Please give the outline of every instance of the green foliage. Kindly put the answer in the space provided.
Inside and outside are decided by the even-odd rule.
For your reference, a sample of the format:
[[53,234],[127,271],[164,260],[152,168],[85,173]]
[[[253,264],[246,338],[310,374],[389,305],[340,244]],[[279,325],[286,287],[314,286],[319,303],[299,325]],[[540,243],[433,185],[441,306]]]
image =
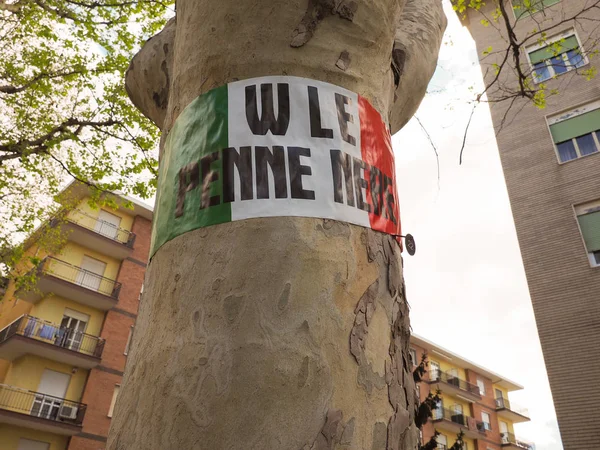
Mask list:
[[448,450],[463,450],[464,448],[465,443],[463,439],[465,434],[461,429],[458,435],[455,442]]
[[128,2],[108,0],[0,0],[0,107],[2,112],[0,142],[0,224],[0,254],[33,231],[40,222],[57,211],[52,199],[68,180],[74,178],[103,190],[118,191],[147,198],[155,191],[157,161],[155,150],[159,132],[128,100],[124,86],[124,76],[132,56],[146,39],[161,29],[172,12],[173,0],[135,0]]
[[436,450],[438,447],[437,439],[440,434],[437,430],[436,430],[433,435],[428,442],[424,444],[419,447],[419,450]]
[[430,392],[427,397],[419,406],[416,413],[415,418],[415,423],[418,428],[420,428],[426,423],[428,419],[433,417],[433,410],[437,409],[439,402],[441,402],[441,398],[440,395],[442,391],[438,390],[434,393]]
[[420,382],[427,371],[428,360],[428,356],[426,352],[424,352],[421,359],[420,364],[414,369],[413,374],[413,378],[415,383],[419,383]]

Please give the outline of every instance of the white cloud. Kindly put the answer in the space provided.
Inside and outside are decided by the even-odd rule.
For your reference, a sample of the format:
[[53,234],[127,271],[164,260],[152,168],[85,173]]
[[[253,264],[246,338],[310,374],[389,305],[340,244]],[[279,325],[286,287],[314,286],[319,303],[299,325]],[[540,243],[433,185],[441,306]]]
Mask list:
[[480,92],[483,85],[474,42],[446,3],[449,25],[438,68],[430,86],[430,93],[416,113],[438,147],[441,175],[439,191],[434,151],[415,119],[393,138],[397,162],[398,185],[404,232],[414,234],[418,253],[413,257],[405,256],[405,275],[412,322],[415,332],[525,386],[524,390],[511,394],[511,399],[529,409],[532,422],[515,426],[518,439],[534,441],[538,450],[562,450],[561,442],[511,212],[488,107],[484,103],[477,107],[469,133],[463,165],[459,165],[459,153],[475,93]]

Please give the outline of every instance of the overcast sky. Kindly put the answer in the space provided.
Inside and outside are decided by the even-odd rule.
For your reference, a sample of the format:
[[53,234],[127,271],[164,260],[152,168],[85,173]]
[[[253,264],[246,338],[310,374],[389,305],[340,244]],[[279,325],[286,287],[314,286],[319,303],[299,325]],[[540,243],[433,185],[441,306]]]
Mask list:
[[418,253],[412,257],[405,255],[405,275],[413,332],[523,385],[526,389],[510,394],[511,400],[529,409],[532,422],[515,426],[517,439],[533,441],[537,450],[562,450],[561,442],[511,211],[488,106],[484,104],[478,106],[471,126],[462,167],[459,163],[459,153],[474,94],[470,88],[481,91],[483,84],[474,43],[467,30],[462,27],[447,3],[449,25],[441,52],[439,65],[426,97],[416,115],[431,136],[439,152],[440,178],[438,187],[435,153],[425,134],[415,119],[393,137],[396,161],[403,232],[414,234]]

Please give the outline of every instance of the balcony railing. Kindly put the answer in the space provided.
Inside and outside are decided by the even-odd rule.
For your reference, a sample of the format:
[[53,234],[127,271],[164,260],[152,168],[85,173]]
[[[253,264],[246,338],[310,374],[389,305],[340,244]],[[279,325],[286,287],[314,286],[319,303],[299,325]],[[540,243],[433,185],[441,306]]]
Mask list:
[[135,242],[136,235],[129,231],[116,226],[115,225],[90,215],[80,210],[76,210],[73,217],[68,218],[67,220],[89,230],[93,231],[103,236],[118,242],[132,249]]
[[478,386],[470,383],[462,379],[455,375],[445,372],[438,371],[437,373],[432,371],[430,375],[430,382],[437,382],[441,381],[450,385],[452,385],[459,389],[470,393],[474,395],[481,396],[480,391]]
[[0,331],[0,343],[2,343],[11,337],[17,335],[44,342],[69,350],[79,353],[100,358],[104,347],[104,340],[100,338],[78,331],[65,327],[59,326],[35,317],[24,315]]
[[506,409],[516,413],[525,417],[529,417],[529,413],[528,410],[510,402],[509,399],[500,397],[495,399],[497,409]]
[[457,424],[470,430],[477,431],[484,434],[486,428],[486,424],[462,413],[454,410],[450,410],[445,408],[437,408],[432,411],[433,417],[432,416],[433,421],[446,420]]
[[0,384],[0,410],[10,411],[51,421],[64,423],[81,426],[86,410],[86,405],[84,404],[60,398],[7,385]]
[[517,440],[514,434],[507,432],[502,432],[501,435],[501,439],[502,445],[512,445],[525,450],[534,450],[533,444],[522,441]]
[[113,298],[118,299],[121,287],[121,283],[116,282],[116,281],[99,275],[68,263],[53,257],[46,257],[38,267],[38,274],[48,274],[61,279]]

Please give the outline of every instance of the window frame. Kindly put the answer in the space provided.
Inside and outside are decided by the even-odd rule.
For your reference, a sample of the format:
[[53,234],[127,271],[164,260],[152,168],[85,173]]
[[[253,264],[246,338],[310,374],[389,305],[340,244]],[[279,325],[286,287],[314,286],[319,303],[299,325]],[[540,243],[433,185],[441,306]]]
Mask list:
[[[573,138],[575,150],[577,154],[577,158],[571,159],[567,161],[561,161],[557,143],[555,143],[552,135],[551,126],[578,116],[595,111],[600,109],[600,98],[591,102],[588,102],[567,108],[552,114],[545,117],[547,126],[548,134],[551,140],[555,153],[556,158],[559,165],[567,164],[571,162],[580,160],[580,159],[600,154],[600,130],[595,130],[592,134],[597,145],[598,151],[584,155],[580,153],[579,145],[576,141],[577,138]],[[578,114],[565,117],[564,116],[577,113]]]
[[112,397],[107,416],[112,419],[114,411],[114,409],[118,396],[120,392],[121,384],[115,384]]
[[[484,380],[478,377],[477,376],[476,383],[476,384],[478,387],[481,395],[484,396],[486,395],[485,382]],[[480,384],[481,382],[481,386]]]
[[[417,359],[417,354],[416,349],[412,348],[409,348],[409,354],[411,358],[412,362],[412,367],[414,367],[418,366]],[[413,356],[414,354],[414,358],[413,360]]]
[[[487,431],[492,431],[491,422],[491,416],[488,412],[482,411],[481,414],[482,421],[484,425],[484,429]],[[488,421],[485,420],[484,415],[488,417]]]
[[431,376],[433,372],[433,367],[431,366],[435,365],[436,366],[436,370],[437,376],[435,379],[438,379],[441,373],[441,367],[439,363],[439,362],[431,360],[430,362],[429,360],[429,379],[431,380],[435,380]]
[[[524,48],[525,54],[531,70],[532,77],[534,84],[539,84],[547,81],[552,80],[556,77],[569,73],[584,66],[589,65],[589,59],[587,56],[581,40],[577,31],[574,27],[548,38],[543,43]],[[550,77],[542,80],[538,79],[536,75],[535,65],[531,62],[530,53],[531,53],[544,48],[549,47],[558,41],[573,36],[575,37],[579,45],[579,52],[584,62],[578,66],[565,66],[568,70],[557,75],[553,66],[546,64],[546,68],[553,74]],[[564,57],[568,54],[568,50],[556,56],[563,56],[563,61],[567,62],[569,60]]]
[[131,325],[126,343],[125,349],[123,354],[127,357],[130,349],[131,342],[133,335],[135,325]]
[[600,268],[600,262],[595,261],[594,253],[599,253],[599,251],[593,252],[589,252],[587,247],[583,233],[579,221],[579,216],[596,212],[600,211],[600,200],[598,197],[597,199],[581,203],[577,205],[573,204],[572,206],[573,210],[573,216],[578,229],[581,242],[584,251],[587,257],[589,266],[592,268]]

